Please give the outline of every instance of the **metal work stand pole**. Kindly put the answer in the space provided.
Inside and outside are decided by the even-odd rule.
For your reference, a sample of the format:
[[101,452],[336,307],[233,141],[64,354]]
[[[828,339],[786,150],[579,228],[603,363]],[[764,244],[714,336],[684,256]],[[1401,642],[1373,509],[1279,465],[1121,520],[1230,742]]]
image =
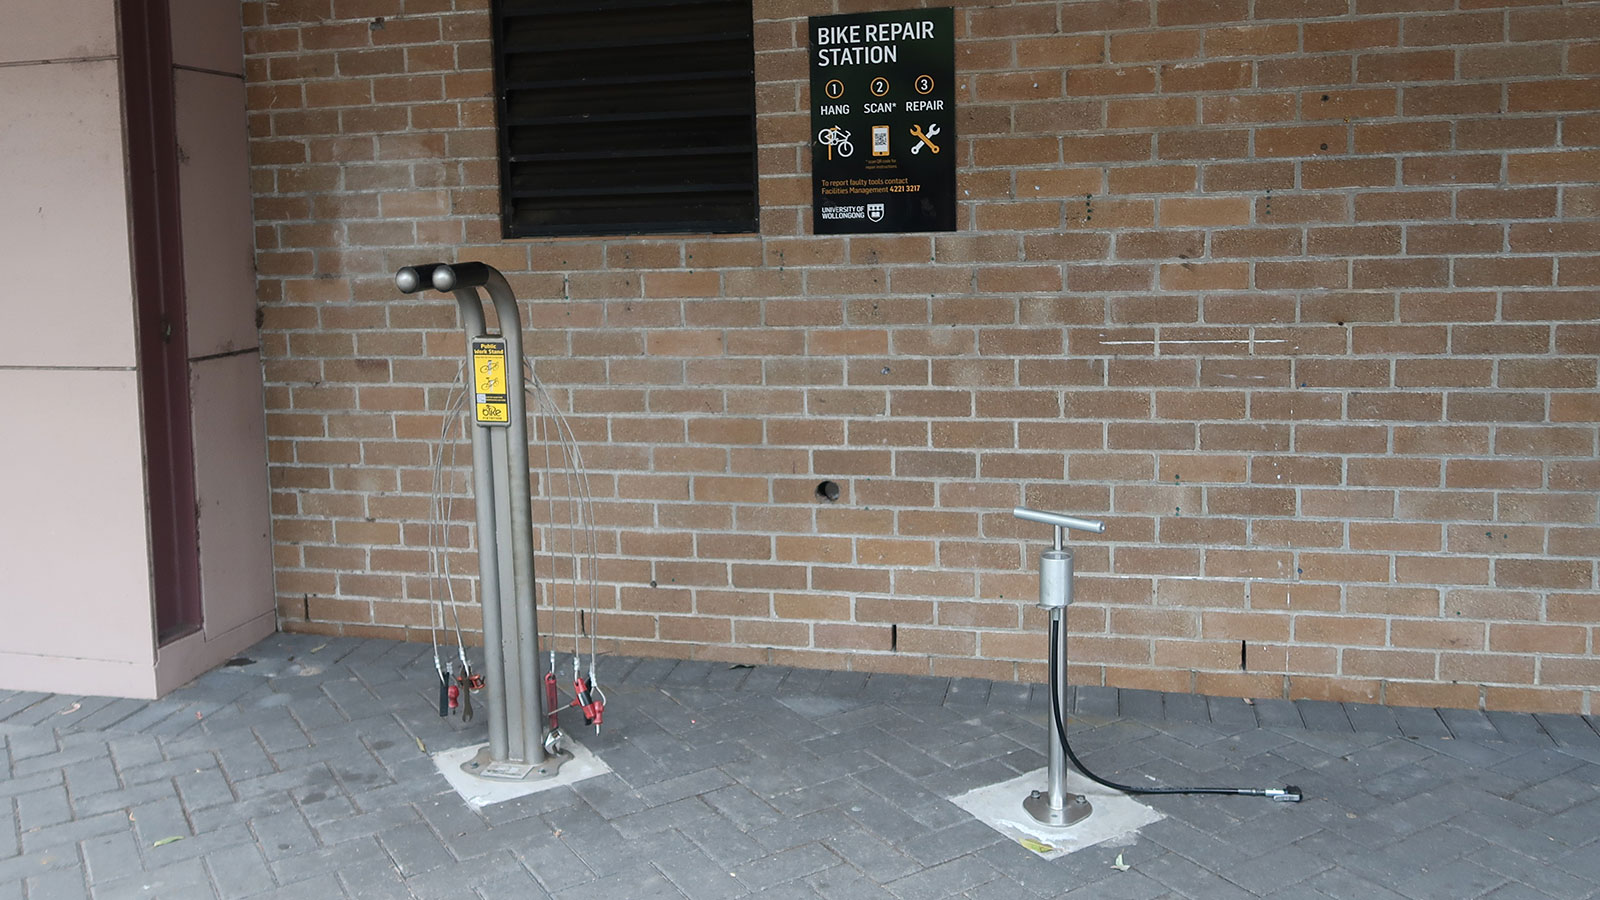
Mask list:
[[[489,745],[462,767],[471,774],[499,780],[524,780],[553,776],[570,754],[548,745],[554,735],[545,731],[547,716],[539,659],[528,447],[520,317],[516,299],[502,274],[484,263],[470,262],[453,265],[432,264],[402,268],[396,275],[396,286],[406,294],[430,288],[455,294],[468,341],[467,360],[474,363],[473,339],[492,337],[503,341],[504,419],[490,424],[481,418],[471,430],[478,534],[480,593],[483,608],[484,664],[488,702]],[[478,287],[486,288],[496,311],[499,334],[489,333]],[[512,605],[502,603],[504,582],[512,582]]]
[[[1057,643],[1052,654],[1057,666],[1050,676],[1055,708],[1061,709],[1063,717],[1068,707],[1067,651],[1068,637],[1066,614],[1072,598],[1074,569],[1072,552],[1063,545],[1064,531],[1068,528],[1100,533],[1105,530],[1104,522],[1017,507],[1012,511],[1015,517],[1054,526],[1054,547],[1040,553],[1039,576],[1039,606],[1049,613],[1053,626],[1051,630]],[[1047,712],[1048,758],[1047,790],[1043,792],[1033,791],[1023,802],[1024,809],[1042,826],[1064,827],[1076,824],[1092,814],[1092,806],[1083,795],[1069,794],[1066,788],[1067,772],[1065,752],[1051,712]]]

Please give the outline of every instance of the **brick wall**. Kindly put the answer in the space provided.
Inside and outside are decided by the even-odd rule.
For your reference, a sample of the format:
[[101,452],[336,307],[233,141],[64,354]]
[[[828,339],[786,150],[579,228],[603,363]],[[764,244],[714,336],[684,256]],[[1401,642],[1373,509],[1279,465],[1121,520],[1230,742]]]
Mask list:
[[[506,271],[523,302],[540,374],[568,408],[595,480],[606,644],[624,652],[811,666],[1042,680],[1045,642],[1030,559],[1048,532],[1010,519],[1014,503],[1107,518],[1106,535],[1077,541],[1079,580],[1070,619],[1074,681],[1172,690],[1590,712],[1600,668],[1595,651],[1600,307],[1600,3],[1518,0],[1061,0],[957,6],[959,214],[956,234],[811,237],[805,15],[900,5],[756,0],[762,233],[758,235],[543,241],[499,240],[487,14],[482,0],[289,0],[244,4],[281,627],[426,639],[428,451],[460,345],[453,304],[438,296],[399,298],[390,281],[397,266],[436,258],[485,260]],[[823,479],[842,486],[837,503],[816,496]]]

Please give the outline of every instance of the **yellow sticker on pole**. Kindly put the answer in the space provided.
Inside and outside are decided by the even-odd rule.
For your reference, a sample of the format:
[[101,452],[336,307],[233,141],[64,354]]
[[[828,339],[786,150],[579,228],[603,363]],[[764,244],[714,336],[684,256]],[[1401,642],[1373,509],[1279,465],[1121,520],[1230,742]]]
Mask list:
[[472,339],[471,345],[475,398],[475,420],[479,425],[494,426],[506,426],[509,422],[509,409],[507,399],[507,359],[506,343],[503,338],[481,337]]

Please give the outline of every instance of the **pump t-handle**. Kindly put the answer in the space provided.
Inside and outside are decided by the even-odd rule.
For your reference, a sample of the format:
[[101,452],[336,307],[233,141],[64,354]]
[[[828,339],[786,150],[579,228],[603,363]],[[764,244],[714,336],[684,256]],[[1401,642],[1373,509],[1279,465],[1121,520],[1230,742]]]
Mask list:
[[1063,528],[1103,534],[1107,527],[1103,521],[1037,510],[1025,507],[1014,507],[1013,514],[1016,518],[1052,525]]

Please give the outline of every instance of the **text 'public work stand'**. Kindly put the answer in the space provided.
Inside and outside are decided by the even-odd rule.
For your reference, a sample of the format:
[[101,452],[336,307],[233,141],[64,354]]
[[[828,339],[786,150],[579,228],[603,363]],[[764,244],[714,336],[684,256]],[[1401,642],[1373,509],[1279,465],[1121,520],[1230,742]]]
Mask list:
[[[1072,552],[1064,547],[1063,538],[1066,528],[1103,534],[1105,522],[1017,507],[1012,512],[1017,518],[1054,526],[1054,547],[1041,552],[1039,570],[1039,606],[1048,612],[1055,627],[1050,629],[1057,642],[1056,652],[1050,655],[1057,661],[1056,670],[1050,673],[1050,687],[1054,694],[1053,703],[1063,712],[1068,709],[1067,644],[1066,610],[1072,599],[1074,573]],[[1060,827],[1075,825],[1092,814],[1092,806],[1084,795],[1068,794],[1066,790],[1067,765],[1061,736],[1052,717],[1048,727],[1048,771],[1046,792],[1034,791],[1023,801],[1024,808],[1041,825]]]
[[[520,317],[515,297],[500,271],[478,261],[449,265],[436,263],[401,268],[396,275],[396,287],[407,295],[430,288],[455,294],[467,341],[466,356],[474,397],[472,446],[488,716],[489,744],[461,766],[470,775],[502,781],[533,780],[553,776],[570,755],[556,745],[554,732],[545,732],[546,714],[539,663],[531,505]],[[479,287],[486,288],[495,308],[500,332],[489,333]],[[505,583],[513,584],[513,604],[502,603],[502,590]]]

